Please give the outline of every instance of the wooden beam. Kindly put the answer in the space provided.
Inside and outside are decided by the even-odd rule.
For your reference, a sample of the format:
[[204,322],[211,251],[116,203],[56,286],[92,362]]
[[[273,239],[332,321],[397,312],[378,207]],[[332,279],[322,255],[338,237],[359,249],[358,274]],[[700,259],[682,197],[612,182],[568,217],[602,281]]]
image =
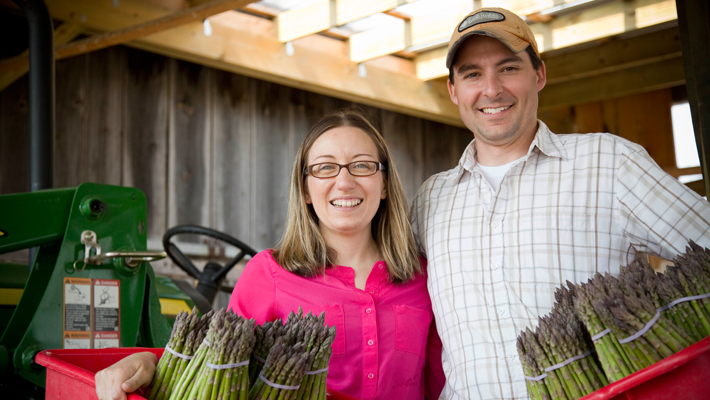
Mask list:
[[[332,52],[328,46],[313,46],[309,37],[293,41],[293,56],[286,55],[286,45],[279,42],[274,32],[272,21],[235,11],[231,11],[210,18],[213,29],[213,36],[205,37],[201,22],[194,22],[137,39],[125,44],[136,48],[248,76],[409,115],[457,126],[463,126],[457,108],[450,102],[445,82],[429,84],[404,71],[394,71],[375,62],[364,63],[364,70],[350,60],[346,52]],[[119,30],[171,11],[139,0],[121,0],[119,9],[114,8],[110,2],[87,0],[46,0],[53,17],[59,20],[70,20],[83,13],[87,29],[98,31],[104,29]],[[339,41],[319,36],[316,39]],[[255,24],[249,23],[246,19],[254,19]],[[254,33],[250,26],[258,26]]]
[[[150,20],[112,32],[104,33],[80,40],[68,43],[58,47],[55,52],[55,58],[60,59],[86,53],[130,41],[141,37],[177,27],[190,22],[200,21],[210,16],[244,6],[256,0],[214,0],[195,7],[176,12],[155,20]],[[0,71],[19,68],[28,63],[28,55],[20,56],[0,62]]]
[[253,3],[248,5],[243,8],[246,11],[263,17],[272,18],[279,14],[279,10],[270,7],[262,4],[257,3]]
[[410,47],[424,44],[450,36],[456,24],[466,15],[472,11],[473,2],[469,3],[457,3],[453,6],[446,7],[426,16],[413,18],[409,20],[398,19],[385,26],[376,28],[370,31],[366,31],[355,34],[350,37],[351,51],[351,60],[358,62],[405,50]]
[[396,19],[389,24],[351,35],[349,39],[350,53],[350,59],[357,63],[404,50],[409,46],[409,22],[400,19]]
[[624,69],[582,79],[569,80],[556,84],[547,85],[540,93],[539,109],[542,110],[613,98],[682,85],[685,83],[685,78],[682,58],[674,58]]
[[701,167],[682,168],[682,169],[670,167],[664,167],[663,170],[670,175],[677,179],[680,176],[687,175],[691,175],[702,174],[702,170]]
[[575,79],[582,79],[607,73],[639,66],[664,60],[681,57],[681,46],[678,27],[674,27],[664,30],[652,32],[629,38],[612,37],[599,41],[598,45],[578,50],[573,50],[557,55],[543,53],[542,58],[547,68],[547,84],[551,85]]
[[448,51],[448,47],[443,47],[418,54],[414,59],[415,68],[418,78],[426,81],[441,78],[448,75],[448,71],[445,62]]
[[634,11],[634,23],[637,29],[658,24],[677,19],[676,3],[675,0],[653,1],[655,0],[643,0],[638,3]]
[[691,181],[693,182],[687,182],[685,185],[689,188],[694,191],[699,195],[704,197],[707,195],[706,188],[704,180],[700,179],[702,180]]
[[341,25],[372,15],[379,13],[384,13],[393,9],[400,5],[414,1],[412,0],[336,0],[335,20],[337,25]]
[[[55,47],[66,43],[72,40],[82,32],[83,28],[82,24],[73,22],[66,22],[55,29],[54,36]],[[28,72],[29,66],[27,62],[25,64],[15,69],[0,71],[0,91],[1,91],[23,76]],[[21,55],[28,59],[29,55],[29,50],[25,50]]]
[[216,32],[209,38],[200,34],[201,24],[192,24],[160,33],[129,43],[134,47],[269,81],[410,115],[458,126],[463,126],[457,108],[451,103],[444,83],[433,85],[403,74],[396,73],[373,66],[366,66],[366,76],[362,76],[357,64],[349,60],[315,50],[293,42],[294,50],[292,57],[286,54],[285,45],[274,38],[252,35],[247,32],[233,32],[228,41]]
[[[676,16],[675,8],[666,0],[630,0],[622,2],[611,2],[565,15],[554,19],[548,23],[531,24],[531,29],[535,35],[540,52],[546,52],[596,40],[603,40],[607,38],[649,26],[675,20]],[[416,70],[421,72],[420,79],[434,79],[449,75],[445,65],[446,52],[439,49],[421,53],[415,58]],[[526,4],[522,1],[515,3],[521,7]]]
[[468,3],[458,3],[453,6],[447,7],[436,11],[429,15],[411,19],[411,30],[412,46],[415,46],[450,37],[456,26],[463,18],[473,10],[473,2]]
[[275,19],[279,40],[285,42],[293,40],[343,25],[350,22],[376,14],[390,11],[400,5],[405,4],[414,0],[322,0],[306,6],[284,11],[275,15]]
[[281,42],[286,42],[326,30],[335,25],[335,21],[332,17],[331,6],[332,0],[321,0],[321,1],[301,7],[282,12],[276,16],[275,21],[278,37]]
[[[673,4],[670,8],[669,0],[629,0],[621,2],[611,2],[558,17],[547,24],[535,24],[530,27],[534,33],[542,36],[542,40],[537,43],[541,52],[548,51],[594,40],[677,19],[677,15]],[[653,10],[651,13],[643,11]],[[643,14],[640,18],[638,13]]]
[[[499,7],[507,9],[519,15],[525,15],[534,14],[557,5],[560,3],[567,3],[573,0],[556,1],[554,0],[497,0],[492,2],[488,1],[484,1],[484,7]],[[487,4],[485,3],[494,3],[492,4]]]

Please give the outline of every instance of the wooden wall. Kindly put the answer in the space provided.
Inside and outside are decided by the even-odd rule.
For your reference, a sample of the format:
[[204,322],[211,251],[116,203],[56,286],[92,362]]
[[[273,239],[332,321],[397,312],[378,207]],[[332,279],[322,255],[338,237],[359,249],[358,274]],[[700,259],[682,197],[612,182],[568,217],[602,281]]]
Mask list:
[[[54,187],[74,186],[87,181],[137,187],[145,192],[148,200],[148,227],[150,238],[160,238],[167,228],[181,224],[199,224],[227,232],[258,249],[272,247],[281,235],[286,213],[288,176],[296,150],[311,124],[328,112],[352,105],[348,102],[123,47],[117,47],[60,61],[56,65],[57,85],[57,126],[54,147]],[[373,116],[391,147],[409,200],[428,176],[454,166],[472,137],[470,131],[391,112],[363,106]],[[24,77],[0,93],[0,194],[27,192],[29,187],[28,110],[28,79]]]
[[583,133],[600,132],[609,132],[642,145],[661,168],[675,177],[702,173],[699,167],[682,169],[677,169],[670,107],[676,102],[684,100],[675,94],[683,91],[669,88],[660,90],[601,101],[579,104],[569,107],[543,111],[539,116],[556,133],[575,132]]

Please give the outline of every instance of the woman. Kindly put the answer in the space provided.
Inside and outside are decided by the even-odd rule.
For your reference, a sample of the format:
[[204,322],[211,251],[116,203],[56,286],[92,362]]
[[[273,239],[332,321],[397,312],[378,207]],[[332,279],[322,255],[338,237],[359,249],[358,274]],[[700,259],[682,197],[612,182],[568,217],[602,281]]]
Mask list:
[[[444,376],[441,367],[441,345],[435,327],[426,285],[425,262],[418,255],[406,211],[406,200],[388,148],[382,136],[359,112],[347,110],[333,113],[320,120],[305,137],[296,157],[290,178],[288,218],[280,249],[262,251],[250,260],[235,286],[229,307],[246,318],[255,318],[258,323],[285,317],[300,306],[307,312],[326,313],[326,324],[336,326],[337,331],[328,373],[328,387],[362,399],[435,399],[443,388]],[[123,384],[123,390],[137,388],[152,376],[155,359],[141,352],[120,366],[122,375],[115,371],[100,372],[97,376],[97,392],[100,399],[117,398],[105,395]],[[130,388],[124,381],[134,375],[142,376],[130,381]]]

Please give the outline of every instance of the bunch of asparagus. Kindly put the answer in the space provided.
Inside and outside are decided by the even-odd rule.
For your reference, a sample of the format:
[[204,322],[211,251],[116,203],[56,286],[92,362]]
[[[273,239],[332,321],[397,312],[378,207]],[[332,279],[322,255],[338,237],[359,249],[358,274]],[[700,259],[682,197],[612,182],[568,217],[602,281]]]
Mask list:
[[256,343],[252,355],[249,370],[250,381],[254,383],[263,367],[270,350],[274,345],[277,338],[283,336],[284,325],[282,319],[276,319],[278,320],[265,322],[263,325],[257,325],[255,328]]
[[710,299],[706,298],[672,304],[676,299],[710,293],[710,251],[690,242],[684,255],[679,255],[663,274],[655,272],[647,262],[638,260],[622,268],[618,277],[597,274],[586,283],[576,285],[569,282],[555,292],[556,302],[550,315],[539,318],[539,326],[535,331],[528,329],[518,336],[518,350],[525,374],[530,377],[541,376],[547,368],[592,350],[594,355],[581,358],[553,371],[548,371],[546,377],[537,381],[528,380],[529,393],[533,399],[573,399],[581,397],[610,382],[614,382],[677,352],[710,335]]
[[211,311],[200,318],[195,307],[190,314],[182,311],[176,316],[168,346],[176,353],[186,356],[180,357],[170,352],[166,351],[160,359],[156,369],[151,389],[147,397],[150,400],[168,400],[177,381],[176,377],[180,377],[185,370],[189,362],[189,358],[193,356],[205,338],[213,312]]
[[[316,317],[309,313],[304,317],[303,310],[299,307],[299,313],[291,313],[282,329],[271,325],[264,331],[262,349],[266,348],[273,338],[273,345],[269,348],[263,369],[259,371],[249,394],[249,399],[272,399],[285,400],[289,399],[306,400],[321,400],[326,398],[326,387],[327,367],[332,351],[332,347],[336,331],[335,327],[328,328],[324,324],[325,314]],[[277,337],[278,332],[283,335]]]
[[229,311],[221,310],[199,317],[196,308],[189,314],[182,312],[177,316],[168,345],[157,366],[153,383],[147,398],[151,400],[214,400],[279,399],[317,400],[325,399],[327,370],[335,335],[335,327],[329,328],[324,325],[325,313],[315,316],[310,313],[303,315],[303,310],[299,307],[299,313],[291,312],[285,324],[279,319],[255,327],[255,320],[247,320]]
[[547,372],[547,377],[536,381],[526,380],[532,399],[575,399],[586,395],[608,384],[606,376],[589,350],[592,346],[590,337],[574,310],[574,288],[568,290],[563,287],[555,293],[557,301],[550,315],[538,319],[539,324],[535,331],[528,329],[518,337],[518,352],[526,375],[532,377],[543,375],[546,368],[563,363],[572,358],[576,359],[554,370]]
[[221,365],[240,363],[249,360],[255,341],[254,330],[255,320],[248,320],[231,312],[220,309],[212,318],[206,336],[178,381],[170,396],[170,400],[192,399],[203,400],[230,399],[246,399],[249,387],[248,374],[248,367],[245,362],[243,366],[220,369]]

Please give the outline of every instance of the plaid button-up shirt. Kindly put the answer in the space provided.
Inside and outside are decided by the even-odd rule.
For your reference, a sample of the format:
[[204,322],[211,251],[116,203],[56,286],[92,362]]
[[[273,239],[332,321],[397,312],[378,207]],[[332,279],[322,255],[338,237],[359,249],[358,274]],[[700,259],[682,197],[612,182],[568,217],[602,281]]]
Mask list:
[[443,343],[443,364],[447,380],[441,399],[520,399],[528,396],[522,368],[516,350],[516,336],[526,327],[536,327],[538,317],[547,314],[553,305],[555,288],[568,280],[575,283],[585,281],[597,272],[618,274],[620,266],[630,263],[638,252],[648,252],[670,260],[685,249],[688,239],[710,248],[710,206],[706,201],[660,169],[641,146],[606,133],[554,135],[540,120],[538,130],[527,154],[507,172],[497,192],[492,189],[476,165],[475,140],[469,145],[456,168],[433,176],[422,185],[412,206],[411,219],[417,240],[429,263],[428,285],[438,330]]

